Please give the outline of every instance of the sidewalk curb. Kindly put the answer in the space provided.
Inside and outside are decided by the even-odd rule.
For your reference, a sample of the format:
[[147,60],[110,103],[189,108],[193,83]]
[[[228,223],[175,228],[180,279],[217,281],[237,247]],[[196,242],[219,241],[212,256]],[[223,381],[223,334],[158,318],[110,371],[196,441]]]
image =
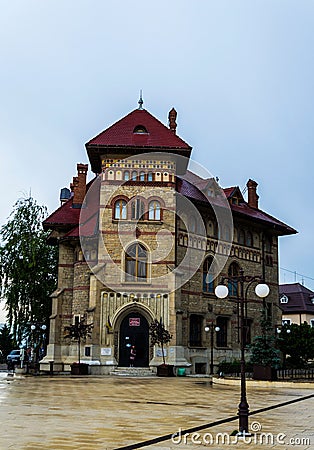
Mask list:
[[[302,383],[298,382],[270,381],[246,380],[246,385],[249,387],[272,388],[291,388],[310,389],[314,389],[314,383],[306,382]],[[240,379],[223,378],[219,378],[213,377],[211,383],[220,385],[239,386],[241,381]]]

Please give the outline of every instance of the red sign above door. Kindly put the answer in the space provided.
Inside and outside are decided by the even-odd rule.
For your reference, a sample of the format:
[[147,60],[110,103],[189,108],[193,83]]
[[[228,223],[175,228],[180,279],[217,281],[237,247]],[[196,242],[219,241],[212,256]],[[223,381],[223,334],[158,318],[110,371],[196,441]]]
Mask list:
[[129,326],[140,326],[140,318],[129,318]]

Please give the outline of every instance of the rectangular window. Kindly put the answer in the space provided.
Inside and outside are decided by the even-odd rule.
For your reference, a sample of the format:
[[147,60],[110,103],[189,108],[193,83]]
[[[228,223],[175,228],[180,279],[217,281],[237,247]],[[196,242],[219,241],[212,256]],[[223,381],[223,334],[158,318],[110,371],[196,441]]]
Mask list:
[[190,314],[190,338],[189,340],[190,346],[195,347],[201,347],[202,345],[202,332],[203,316],[194,314]]
[[74,325],[78,325],[80,322],[80,315],[75,315],[74,318]]
[[252,320],[250,319],[244,319],[244,346],[251,344],[251,334]]
[[139,199],[134,200],[136,201],[132,201],[131,206],[131,218],[134,219],[144,219],[144,202]]
[[285,325],[290,325],[291,324],[291,320],[289,319],[283,319],[282,322],[283,327]]
[[86,357],[90,357],[91,355],[91,348],[90,346],[86,346],[85,349],[85,355]]
[[229,319],[225,317],[217,317],[216,322],[217,326],[221,329],[216,333],[216,343],[217,347],[227,347],[228,345],[228,325]]

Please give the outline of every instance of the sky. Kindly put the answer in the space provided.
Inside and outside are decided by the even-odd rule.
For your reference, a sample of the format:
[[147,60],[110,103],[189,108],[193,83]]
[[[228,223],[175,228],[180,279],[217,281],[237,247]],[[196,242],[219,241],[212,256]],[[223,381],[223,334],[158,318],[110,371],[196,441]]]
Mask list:
[[178,134],[193,147],[192,158],[218,177],[222,187],[238,185],[242,191],[250,177],[257,181],[261,208],[298,230],[298,235],[280,238],[280,282],[303,281],[307,287],[314,289],[313,249],[314,239],[313,227],[314,219],[312,192],[314,133],[313,121],[314,113],[313,73],[314,69],[314,4],[312,0],[161,0],[157,2],[118,0],[44,0],[12,0],[8,2],[0,0],[1,9],[0,24],[0,137],[1,171],[0,225],[5,223],[16,200],[30,193],[41,204],[46,204],[50,213],[59,206],[59,189],[68,186],[76,172],[76,162],[88,163],[85,147],[87,141],[138,106],[139,90],[143,90],[144,107],[166,125],[169,109],[175,107],[177,111]]

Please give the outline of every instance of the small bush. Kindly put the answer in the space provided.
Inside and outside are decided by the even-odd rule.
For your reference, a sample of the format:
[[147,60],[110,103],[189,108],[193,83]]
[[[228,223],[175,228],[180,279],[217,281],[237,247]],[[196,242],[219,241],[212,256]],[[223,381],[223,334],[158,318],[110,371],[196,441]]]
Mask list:
[[[218,373],[222,372],[224,374],[233,374],[240,373],[241,371],[241,364],[239,360],[235,360],[231,361],[223,361],[219,363],[218,368]],[[252,372],[253,368],[251,363],[247,362],[245,366],[246,368],[246,372]]]

